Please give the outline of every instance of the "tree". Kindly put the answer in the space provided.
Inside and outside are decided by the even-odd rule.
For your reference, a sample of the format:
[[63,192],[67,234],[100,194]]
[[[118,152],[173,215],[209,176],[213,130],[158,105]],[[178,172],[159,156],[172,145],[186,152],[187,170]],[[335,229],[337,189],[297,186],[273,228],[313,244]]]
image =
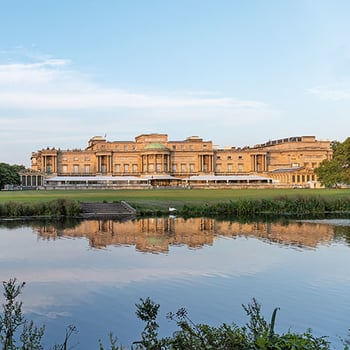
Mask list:
[[20,180],[19,171],[25,170],[25,167],[22,165],[12,165],[5,163],[0,163],[0,190],[3,189],[5,185],[20,185]]
[[322,161],[319,167],[315,171],[317,175],[320,182],[324,185],[328,187],[336,186],[339,184],[350,184],[350,136],[342,143],[336,141],[332,142],[333,155],[333,159],[327,160]]

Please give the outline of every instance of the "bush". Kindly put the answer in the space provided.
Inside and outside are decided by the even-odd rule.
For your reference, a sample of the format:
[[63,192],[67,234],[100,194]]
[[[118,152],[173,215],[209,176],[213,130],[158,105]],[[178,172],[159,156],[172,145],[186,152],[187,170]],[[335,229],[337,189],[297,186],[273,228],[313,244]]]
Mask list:
[[81,208],[79,202],[63,199],[58,199],[48,202],[30,203],[12,202],[8,202],[0,205],[0,217],[14,217],[37,216],[64,217],[69,216],[76,216],[80,214]]

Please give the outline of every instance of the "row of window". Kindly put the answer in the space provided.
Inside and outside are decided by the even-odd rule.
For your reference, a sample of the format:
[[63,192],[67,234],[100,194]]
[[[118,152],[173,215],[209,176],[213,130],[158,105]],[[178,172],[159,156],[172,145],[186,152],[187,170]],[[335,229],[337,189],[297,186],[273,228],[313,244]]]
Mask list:
[[304,183],[310,181],[315,181],[316,179],[315,175],[309,174],[311,175],[292,175],[292,182],[295,183]]
[[[73,161],[78,161],[81,159],[77,156],[75,156],[74,158],[73,156]],[[84,156],[84,161],[90,161],[90,157],[88,156]],[[67,162],[68,162],[68,158],[63,156],[62,161]],[[217,156],[216,160],[221,160],[222,158],[221,156]],[[232,160],[232,156],[227,156],[227,160]],[[238,160],[243,160],[243,157],[242,156],[238,156]],[[174,147],[176,147],[175,145]],[[191,150],[191,147],[190,148]]]
[[[135,145],[122,145],[122,148],[121,145],[115,145],[114,149],[118,151],[122,150],[121,149],[125,151],[130,151],[128,150],[136,151],[137,149]],[[189,144],[191,145],[182,145],[176,146],[178,145],[172,145],[171,148],[173,150],[179,150],[183,151],[187,149],[192,151],[193,150],[195,149],[193,145]],[[203,148],[207,148],[208,145],[207,144],[203,144],[202,146]],[[101,149],[106,149],[105,145],[101,145]]]
[[[114,168],[116,173],[128,173],[130,172],[135,173],[139,172],[137,163],[130,166],[129,164],[116,164]],[[143,164],[144,171],[151,172],[158,172],[167,171],[168,167],[168,163],[161,164]],[[176,173],[180,169],[181,172],[196,172],[195,164],[191,163],[189,164],[181,163],[179,169],[178,164],[172,164],[172,172]],[[72,170],[73,168],[73,173],[80,173],[82,169],[84,173],[91,173],[91,166],[88,164],[84,165],[74,164]],[[217,164],[215,170],[218,172],[226,171],[229,172],[233,172],[233,163],[226,164],[226,170],[222,164]],[[237,172],[245,172],[244,164],[237,164]],[[62,165],[62,173],[68,173],[69,165]],[[108,171],[106,165],[101,165],[101,172],[104,173]],[[301,165],[298,163],[294,163],[290,166],[294,167],[298,167]],[[316,168],[317,164],[312,162],[312,168]],[[309,163],[304,163],[304,167],[308,168]],[[207,167],[204,163],[204,170],[205,172]],[[51,168],[49,165],[47,169]]]
[[[128,172],[137,173],[138,171],[138,164],[132,164],[131,166],[128,164],[120,165],[122,164],[116,164],[114,168],[116,173],[130,173]],[[172,172],[176,173],[179,170],[184,173],[188,171],[192,173],[196,171],[195,164],[184,164],[180,164],[180,168],[177,164],[173,164],[172,168]],[[143,169],[148,172],[158,172],[167,171],[167,164],[161,165],[163,164],[148,164],[144,164]],[[77,174],[81,172],[82,169],[84,173],[91,173],[91,169],[90,165],[86,165],[82,166],[78,164],[74,164],[72,168],[72,172]],[[62,173],[68,173],[69,168],[68,165],[62,165]],[[228,164],[226,172],[233,172],[233,164]],[[107,172],[107,165],[102,165],[100,170],[103,174]],[[243,165],[239,163],[237,172],[243,172],[244,170]],[[216,169],[217,173],[223,171],[223,167],[221,165],[217,165]],[[207,171],[207,166],[205,163],[203,166],[203,171]],[[46,169],[49,170],[49,167]]]

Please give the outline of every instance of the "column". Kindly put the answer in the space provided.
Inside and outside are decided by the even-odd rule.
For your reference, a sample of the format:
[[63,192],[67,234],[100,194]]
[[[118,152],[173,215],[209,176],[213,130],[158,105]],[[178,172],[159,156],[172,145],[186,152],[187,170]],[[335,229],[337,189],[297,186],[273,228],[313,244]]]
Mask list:
[[266,155],[263,155],[263,170],[265,173],[266,169]]

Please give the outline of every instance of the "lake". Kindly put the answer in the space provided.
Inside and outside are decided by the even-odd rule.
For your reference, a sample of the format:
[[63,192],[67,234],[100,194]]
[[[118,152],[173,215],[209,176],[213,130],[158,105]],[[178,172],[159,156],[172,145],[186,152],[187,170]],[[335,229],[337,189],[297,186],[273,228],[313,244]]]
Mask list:
[[0,277],[2,281],[15,277],[26,284],[21,297],[26,318],[34,320],[37,325],[46,325],[44,342],[47,348],[64,340],[66,326],[74,324],[79,332],[70,339],[70,345],[77,349],[98,349],[99,338],[107,346],[108,333],[112,332],[119,338],[119,344],[130,345],[132,341],[139,340],[144,325],[135,315],[135,303],[148,296],[160,305],[159,322],[161,336],[171,335],[177,326],[166,318],[166,314],[185,306],[193,322],[214,325],[234,322],[240,326],[249,321],[242,307],[256,298],[262,306],[262,312],[269,321],[274,307],[280,307],[276,321],[276,332],[296,331],[301,333],[310,327],[316,336],[327,335],[336,348],[341,346],[339,337],[346,338],[350,327],[350,219],[342,219],[258,222],[223,221],[205,218],[187,219],[170,217],[133,220],[122,222],[111,220],[92,220],[51,223],[6,221],[0,224]]

